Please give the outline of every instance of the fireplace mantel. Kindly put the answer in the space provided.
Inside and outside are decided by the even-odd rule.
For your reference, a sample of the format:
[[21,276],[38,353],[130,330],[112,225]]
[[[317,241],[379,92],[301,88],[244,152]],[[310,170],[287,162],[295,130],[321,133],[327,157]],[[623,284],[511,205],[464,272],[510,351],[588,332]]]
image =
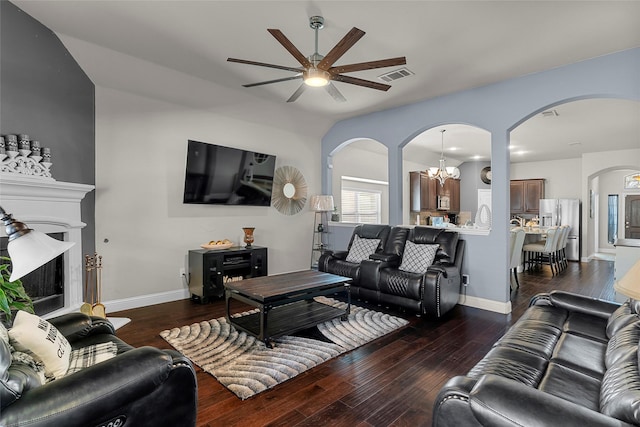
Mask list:
[[[80,203],[87,193],[95,189],[93,185],[62,182],[51,179],[8,173],[2,173],[0,177],[0,205],[16,219],[25,223],[30,227],[44,233],[63,233],[66,241],[75,242],[74,246],[65,253],[65,294],[64,308],[48,314],[44,317],[50,317],[78,309],[83,301],[82,286],[82,275],[84,270],[81,232],[86,224],[81,221],[81,208]],[[5,236],[4,228],[0,227],[0,235]]]

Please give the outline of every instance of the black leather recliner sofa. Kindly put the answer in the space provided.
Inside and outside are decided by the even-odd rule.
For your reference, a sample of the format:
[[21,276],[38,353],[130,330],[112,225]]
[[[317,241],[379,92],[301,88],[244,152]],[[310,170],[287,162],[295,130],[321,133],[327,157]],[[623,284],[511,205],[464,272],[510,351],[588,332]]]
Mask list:
[[355,227],[346,251],[326,251],[320,256],[318,264],[318,270],[346,277],[352,278],[352,288],[360,283],[360,271],[361,263],[353,263],[346,260],[348,254],[354,242],[355,236],[366,239],[381,239],[375,253],[380,253],[385,246],[388,238],[391,227],[387,225],[365,224],[360,224]]
[[434,404],[433,427],[460,426],[623,426],[640,425],[640,375],[638,361],[640,333],[640,302],[631,300],[621,305],[565,292],[556,291],[534,296],[529,308],[481,360],[465,375],[452,378],[441,389]]
[[12,362],[12,357],[8,345],[0,338],[0,426],[60,427],[117,426],[196,426],[197,390],[196,374],[190,361],[178,352],[147,347],[134,348],[115,336],[114,328],[107,320],[78,313],[71,313],[47,320],[68,340],[74,350],[98,343],[112,342],[117,345],[117,355],[110,359],[42,385],[34,385],[34,372],[29,372],[30,366]]
[[[464,253],[465,243],[456,231],[446,231],[442,228],[418,227],[413,228],[381,226],[375,227],[388,227],[388,235],[382,247],[368,259],[347,269],[344,260],[348,251],[335,252],[327,251],[320,259],[319,270],[356,279],[351,284],[351,293],[353,297],[372,303],[389,306],[393,305],[432,318],[440,318],[458,303],[461,284],[461,270]],[[407,240],[419,244],[439,244],[433,263],[424,274],[407,272],[399,269]]]

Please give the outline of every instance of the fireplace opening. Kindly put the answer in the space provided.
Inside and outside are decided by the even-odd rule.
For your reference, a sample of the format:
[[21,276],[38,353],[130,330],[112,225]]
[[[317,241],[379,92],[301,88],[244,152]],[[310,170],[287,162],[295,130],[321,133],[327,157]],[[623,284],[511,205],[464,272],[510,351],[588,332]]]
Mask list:
[[[54,311],[64,307],[64,255],[63,253],[46,264],[26,275],[20,279],[27,294],[33,299],[35,313],[40,316]],[[0,237],[0,256],[8,257],[7,247],[8,241],[8,237]],[[58,240],[64,240],[64,233],[48,233],[49,236]],[[8,263],[4,259],[0,263]]]

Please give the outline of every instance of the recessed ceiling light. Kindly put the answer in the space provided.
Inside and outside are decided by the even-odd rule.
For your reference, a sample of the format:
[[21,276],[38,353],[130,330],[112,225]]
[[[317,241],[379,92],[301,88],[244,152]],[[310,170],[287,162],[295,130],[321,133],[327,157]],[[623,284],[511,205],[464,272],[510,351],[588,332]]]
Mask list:
[[472,156],[473,161],[474,160],[477,160],[482,159],[482,156],[480,155],[476,155]]

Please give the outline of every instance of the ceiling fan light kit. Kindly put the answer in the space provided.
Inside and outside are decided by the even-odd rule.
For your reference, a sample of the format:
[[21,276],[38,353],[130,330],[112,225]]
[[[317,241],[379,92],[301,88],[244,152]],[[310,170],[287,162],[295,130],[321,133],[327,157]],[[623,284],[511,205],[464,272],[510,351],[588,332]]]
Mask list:
[[315,68],[311,68],[303,72],[304,83],[309,86],[314,87],[320,87],[325,86],[329,84],[330,77],[329,73],[323,70],[319,70]]
[[324,27],[324,18],[320,16],[311,16],[309,22],[310,27],[315,31],[315,52],[308,57],[304,56],[279,29],[268,29],[268,31],[299,63],[302,67],[291,67],[234,58],[228,58],[227,61],[278,69],[294,72],[294,76],[243,85],[245,87],[252,87],[292,80],[302,79],[302,84],[286,102],[293,102],[302,94],[307,86],[316,87],[324,87],[334,100],[342,102],[347,100],[331,82],[336,81],[383,91],[387,91],[391,86],[386,84],[344,75],[345,73],[382,68],[406,64],[406,57],[401,57],[337,66],[332,65],[340,58],[361,38],[365,35],[364,31],[354,27],[324,56],[318,54],[318,31]]

